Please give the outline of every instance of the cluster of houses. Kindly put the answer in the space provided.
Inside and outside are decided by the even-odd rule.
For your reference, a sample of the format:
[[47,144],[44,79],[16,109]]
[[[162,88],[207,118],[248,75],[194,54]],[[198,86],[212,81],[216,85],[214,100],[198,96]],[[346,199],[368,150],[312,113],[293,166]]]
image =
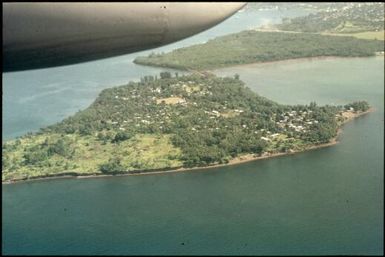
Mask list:
[[[185,98],[175,95],[170,95],[170,97],[162,97],[162,91],[161,87],[151,88],[152,95],[148,98],[149,102],[154,102],[157,104],[167,104],[151,113],[135,113],[130,117],[126,117],[119,122],[115,121],[108,122],[120,128],[120,130],[124,130],[130,126],[145,127],[151,124],[155,125],[161,129],[165,126],[165,124],[171,121],[174,115],[178,115],[178,112],[174,113],[169,111],[172,105],[186,106],[187,105],[197,105],[197,102],[187,102]],[[303,111],[289,111],[282,114],[273,114],[271,119],[276,125],[279,133],[273,133],[264,129],[254,131],[254,133],[264,141],[272,141],[276,138],[289,132],[303,133],[307,131],[311,125],[319,123],[311,117],[312,110],[305,110]],[[225,101],[224,105],[216,109],[204,110],[204,114],[208,115],[208,120],[212,120],[214,123],[210,122],[206,124],[196,124],[190,129],[193,131],[201,131],[205,130],[210,131],[221,129],[218,123],[220,117],[232,117],[240,115],[246,111],[239,109],[227,109]],[[184,83],[180,82],[170,86],[183,88],[189,94],[205,94],[212,92],[208,90],[202,85],[189,81]],[[130,94],[131,97],[140,97],[139,91],[133,90]],[[252,130],[254,129],[247,124],[241,124],[241,129]],[[128,97],[124,97],[116,95],[116,99],[127,101]],[[206,116],[198,119],[207,119],[207,115]]]
[[281,116],[279,121],[276,122],[276,125],[280,128],[285,132],[289,130],[297,132],[306,132],[306,128],[313,124],[317,124],[319,120],[312,119],[307,116],[313,111],[309,110],[307,111],[298,111],[300,112],[294,111],[288,112]]
[[[361,23],[366,22],[384,22],[383,9],[383,4],[382,6],[377,3],[346,3],[346,5],[342,7],[330,7],[325,10],[325,14],[321,12],[316,15],[323,16],[321,20],[326,21],[332,19],[339,19],[357,21]],[[381,28],[377,28],[375,30],[377,31]],[[370,6],[372,8],[364,8]],[[383,30],[383,24],[382,27]]]
[[267,131],[267,135],[268,134],[265,138],[263,135],[260,139],[261,139],[268,142],[269,141],[271,141],[282,134],[278,133],[275,133],[273,134],[272,135],[270,131]]

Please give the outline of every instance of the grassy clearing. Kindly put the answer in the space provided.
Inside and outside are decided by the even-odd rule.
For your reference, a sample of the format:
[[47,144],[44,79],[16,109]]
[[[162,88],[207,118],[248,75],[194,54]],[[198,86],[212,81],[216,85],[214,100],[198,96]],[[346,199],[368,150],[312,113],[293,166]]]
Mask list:
[[161,104],[163,102],[166,104],[174,105],[176,104],[185,102],[186,101],[182,98],[178,97],[169,97],[167,98],[161,98],[156,100],[157,104]]
[[380,40],[385,40],[384,35],[385,35],[385,31],[384,30],[382,31],[371,31],[356,33],[320,33],[323,35],[342,36],[352,36],[361,39],[367,39],[371,40],[375,39]]
[[[105,144],[93,136],[82,136],[75,134],[71,134],[63,136],[59,134],[46,134],[26,137],[8,142],[3,145],[3,160],[6,159],[7,165],[3,165],[2,180],[30,178],[52,174],[57,175],[61,173],[72,172],[79,174],[96,174],[101,173],[99,166],[109,160],[117,157],[121,158],[121,162],[126,171],[146,169],[153,169],[178,167],[183,164],[178,160],[181,153],[179,149],[171,145],[169,135],[157,135],[139,134],[128,140],[117,143],[106,142]],[[71,143],[72,156],[66,157],[56,154],[44,160],[32,165],[25,165],[24,153],[32,146],[42,145],[46,139],[49,142],[54,142],[63,137]],[[5,152],[4,147],[7,149]]]
[[241,114],[238,112],[236,112],[232,110],[229,111],[220,113],[221,116],[225,118],[232,118],[237,116]]
[[305,150],[308,145],[303,140],[296,138],[289,137],[285,134],[281,134],[276,137],[271,139],[270,143],[266,149],[267,153],[268,152],[274,153],[279,152],[300,151]]

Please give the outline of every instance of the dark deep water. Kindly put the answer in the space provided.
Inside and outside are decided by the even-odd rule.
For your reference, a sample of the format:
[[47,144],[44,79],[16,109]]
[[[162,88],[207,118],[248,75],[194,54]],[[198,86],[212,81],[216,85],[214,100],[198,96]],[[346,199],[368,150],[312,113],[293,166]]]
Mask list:
[[[384,57],[370,58],[307,60],[255,65],[217,70],[217,75],[230,76],[237,72],[247,85],[262,95],[279,102],[305,104],[315,100],[320,104],[342,104],[354,100],[367,100],[377,111],[352,121],[345,126],[338,145],[298,154],[215,169],[158,175],[79,179],[63,179],[3,185],[2,245],[4,254],[115,254],[240,255],[340,255],[383,255],[384,87]],[[134,56],[130,55],[81,65],[37,71],[3,74],[3,137],[10,138],[52,123],[89,105],[101,89],[138,78],[142,75],[158,73],[161,69],[137,66],[130,63]],[[247,21],[253,17],[243,11],[239,20]],[[260,12],[261,17],[280,16],[276,13]]]

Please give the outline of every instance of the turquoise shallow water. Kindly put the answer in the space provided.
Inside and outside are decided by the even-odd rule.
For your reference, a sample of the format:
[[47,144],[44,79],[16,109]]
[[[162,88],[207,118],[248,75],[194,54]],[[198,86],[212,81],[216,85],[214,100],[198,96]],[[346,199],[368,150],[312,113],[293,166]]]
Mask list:
[[[347,255],[374,254],[379,255],[383,253],[384,90],[384,61],[382,57],[370,58],[307,60],[255,65],[217,71],[218,75],[231,76],[236,72],[255,92],[279,102],[305,104],[315,100],[320,104],[342,104],[354,100],[365,99],[376,108],[374,112],[346,124],[339,143],[335,146],[287,156],[213,169],[158,175],[79,179],[63,179],[3,185],[2,245],[4,254],[84,254],[93,255],[114,254],[241,255],[315,255],[320,254]],[[102,63],[88,63],[78,69],[73,66],[34,72],[5,74],[3,113],[7,113],[3,119],[8,138],[59,119],[57,111],[63,109],[62,115],[68,115],[73,105],[83,108],[89,104],[103,86],[115,82],[107,79],[111,74],[93,75],[93,69]],[[109,68],[114,60],[118,60],[117,67],[131,59],[109,59],[104,64]],[[39,120],[36,111],[40,108],[49,116],[46,120]],[[95,79],[94,84],[81,84],[83,78]],[[55,84],[49,85],[48,80],[67,85],[65,89]],[[73,102],[58,101],[61,97],[73,98]],[[123,69],[116,73],[116,80],[126,78],[120,73]],[[81,91],[90,98],[84,99],[76,94]],[[33,89],[26,86],[29,76]],[[65,79],[76,82],[80,84],[65,83]],[[128,70],[127,80],[134,78]],[[5,121],[19,122],[12,126]],[[45,92],[53,94],[36,96]],[[52,91],[40,89],[52,87]],[[24,117],[30,117],[32,124]],[[73,72],[78,75],[68,76]],[[104,76],[106,80],[98,81]]]

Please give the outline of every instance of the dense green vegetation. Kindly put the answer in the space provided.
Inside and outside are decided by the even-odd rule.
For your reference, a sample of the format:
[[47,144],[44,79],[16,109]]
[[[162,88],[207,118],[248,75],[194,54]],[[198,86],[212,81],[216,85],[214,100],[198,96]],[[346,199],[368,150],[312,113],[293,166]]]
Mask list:
[[354,111],[365,110],[368,106],[366,102],[359,102],[344,106],[318,106],[314,103],[293,106],[281,105],[258,95],[245,86],[238,76],[231,78],[221,78],[210,75],[195,75],[172,77],[170,73],[161,73],[161,79],[151,76],[144,77],[139,83],[131,82],[127,85],[103,90],[91,106],[56,124],[45,128],[35,134],[30,134],[3,144],[2,167],[3,171],[2,176],[3,181],[66,174],[109,174],[156,170],[170,168],[203,166],[227,162],[233,158],[245,154],[252,154],[259,156],[263,154],[303,150],[310,146],[327,142],[334,137],[343,118],[342,112],[353,107]]
[[346,105],[343,107],[347,110],[359,111],[363,112],[367,111],[370,107],[368,103],[365,101],[356,101],[358,102],[354,102]]
[[384,3],[346,3],[341,6],[334,7],[332,6],[325,10],[302,17],[289,18],[283,19],[283,23],[275,26],[280,30],[304,32],[321,32],[344,33],[354,33],[368,31],[384,31]]
[[342,37],[302,33],[266,32],[253,31],[251,30],[216,38],[203,44],[177,49],[169,53],[163,54],[158,54],[152,53],[147,57],[137,57],[134,62],[138,64],[167,67],[179,69],[183,69],[204,70],[249,63],[273,61],[297,58],[324,56],[359,57],[375,55],[375,52],[384,51],[384,41],[358,39],[353,37]]

